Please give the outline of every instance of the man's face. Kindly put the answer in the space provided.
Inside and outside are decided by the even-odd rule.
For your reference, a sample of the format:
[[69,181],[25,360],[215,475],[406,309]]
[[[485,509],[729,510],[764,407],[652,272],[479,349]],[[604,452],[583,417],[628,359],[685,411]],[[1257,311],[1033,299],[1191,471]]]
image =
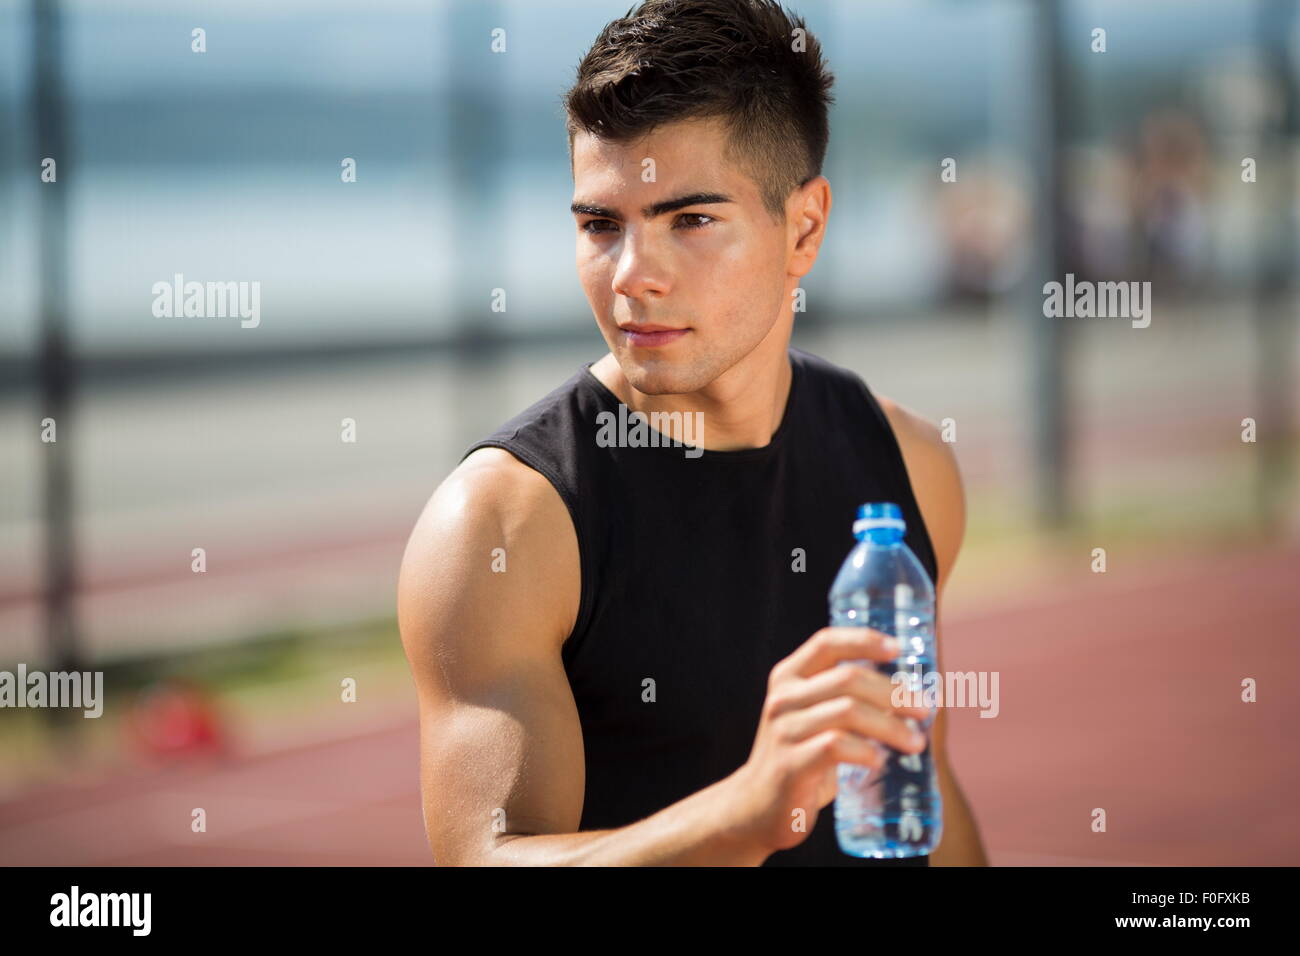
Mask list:
[[[763,204],[758,186],[742,170],[724,160],[725,130],[720,121],[709,119],[672,123],[631,144],[615,144],[581,132],[573,139],[577,272],[602,334],[630,384],[645,394],[675,394],[699,391],[754,350],[789,306],[787,295],[787,227],[773,221]],[[653,169],[653,181],[643,181],[645,170]]]

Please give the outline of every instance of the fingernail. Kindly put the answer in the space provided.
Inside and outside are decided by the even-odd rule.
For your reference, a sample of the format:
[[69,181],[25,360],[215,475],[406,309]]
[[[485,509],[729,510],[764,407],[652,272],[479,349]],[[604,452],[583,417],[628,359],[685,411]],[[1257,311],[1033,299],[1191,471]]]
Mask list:
[[883,640],[882,644],[885,650],[892,653],[898,653],[901,649],[901,644],[898,639],[890,637]]

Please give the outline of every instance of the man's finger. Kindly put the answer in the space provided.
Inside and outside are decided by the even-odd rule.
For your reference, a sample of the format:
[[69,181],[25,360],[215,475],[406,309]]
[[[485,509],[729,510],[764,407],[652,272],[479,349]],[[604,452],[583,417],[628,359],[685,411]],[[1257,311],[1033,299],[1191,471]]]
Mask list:
[[816,632],[792,654],[777,666],[783,676],[809,677],[843,660],[870,660],[880,662],[891,662],[899,657],[900,647],[895,639],[875,629],[864,627],[826,627]]

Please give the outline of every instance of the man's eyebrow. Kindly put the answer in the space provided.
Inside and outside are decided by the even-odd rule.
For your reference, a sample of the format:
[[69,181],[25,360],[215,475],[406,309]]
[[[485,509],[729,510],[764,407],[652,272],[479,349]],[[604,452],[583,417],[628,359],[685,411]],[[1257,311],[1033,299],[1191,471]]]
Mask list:
[[[649,219],[690,206],[707,204],[730,203],[734,201],[731,197],[718,193],[700,192],[661,201],[641,209],[643,217]],[[602,217],[621,221],[623,217],[618,211],[611,208],[578,201],[571,204],[571,212],[576,215],[583,214]]]

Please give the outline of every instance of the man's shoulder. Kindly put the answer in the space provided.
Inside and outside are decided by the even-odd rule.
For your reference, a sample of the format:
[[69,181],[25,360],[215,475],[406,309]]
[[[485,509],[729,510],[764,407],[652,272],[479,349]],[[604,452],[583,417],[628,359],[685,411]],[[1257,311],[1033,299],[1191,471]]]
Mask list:
[[490,533],[494,530],[515,533],[526,531],[547,515],[565,512],[562,501],[549,479],[508,449],[493,445],[484,445],[474,449],[464,457],[431,495],[424,511],[441,527],[453,524],[465,532],[477,527]]
[[945,585],[964,537],[965,519],[965,495],[953,444],[940,426],[913,409],[869,387],[862,375],[814,354],[792,347],[789,354],[814,378],[831,385],[842,394],[854,393],[875,408],[869,414],[883,416],[898,445],[912,490],[933,546],[941,587]]
[[946,440],[945,430],[938,424],[911,408],[887,396],[878,394],[876,398],[894,433],[914,484],[920,481],[948,495],[960,490],[960,473],[952,441]]
[[789,351],[792,361],[797,362],[809,377],[830,382],[849,389],[865,397],[878,406],[897,437],[901,446],[904,441],[930,443],[940,440],[938,428],[919,414],[899,404],[868,386],[864,377],[852,369],[839,365],[824,357],[791,346]]
[[[550,631],[559,641],[570,631],[577,614],[579,550],[569,513],[550,481],[506,450],[494,447],[482,447],[468,454],[432,493],[415,524],[402,557],[398,585],[399,617],[405,624],[404,632],[412,635],[436,632],[439,620],[454,609],[471,620],[486,620],[512,600],[526,600],[537,619],[554,624]],[[516,568],[516,575],[501,573]]]
[[549,484],[541,474],[506,448],[494,445],[483,445],[468,453],[449,474],[443,484],[482,504],[510,498],[519,494],[530,497]]
[[886,396],[877,394],[876,399],[895,434],[915,497],[932,540],[941,580],[945,582],[962,543],[965,526],[965,493],[952,441],[948,440],[943,428],[918,412]]
[[943,441],[943,434],[939,425],[913,409],[885,395],[877,393],[875,397],[895,433],[900,445],[919,446],[925,451],[936,452],[951,452],[950,443]]

